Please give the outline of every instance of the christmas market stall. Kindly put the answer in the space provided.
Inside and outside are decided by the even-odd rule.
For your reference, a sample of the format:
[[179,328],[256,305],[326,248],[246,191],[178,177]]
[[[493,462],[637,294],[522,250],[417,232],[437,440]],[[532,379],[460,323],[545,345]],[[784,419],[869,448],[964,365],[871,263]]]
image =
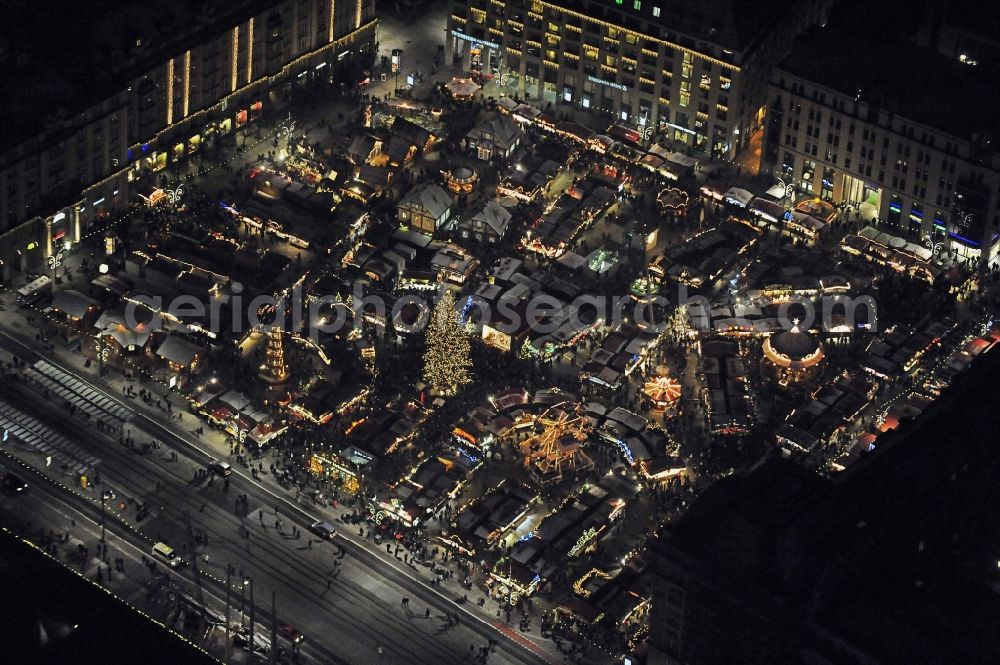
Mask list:
[[480,458],[459,448],[453,448],[438,455],[428,457],[411,470],[404,478],[390,486],[379,489],[373,508],[378,523],[386,519],[397,520],[407,527],[420,526],[439,513],[446,503],[457,495],[473,476],[482,463]]
[[468,557],[475,557],[500,542],[517,529],[526,518],[533,505],[539,500],[539,495],[524,484],[505,478],[491,488],[485,495],[475,498],[464,506],[453,519],[450,527],[439,536],[439,540],[447,546]]
[[556,575],[569,561],[594,550],[625,509],[628,498],[634,495],[634,489],[629,489],[618,479],[607,477],[596,485],[585,485],[577,492],[569,497],[532,532],[515,543],[508,556],[497,561],[487,578],[487,587],[491,596],[515,604],[522,598],[530,596],[540,584]]

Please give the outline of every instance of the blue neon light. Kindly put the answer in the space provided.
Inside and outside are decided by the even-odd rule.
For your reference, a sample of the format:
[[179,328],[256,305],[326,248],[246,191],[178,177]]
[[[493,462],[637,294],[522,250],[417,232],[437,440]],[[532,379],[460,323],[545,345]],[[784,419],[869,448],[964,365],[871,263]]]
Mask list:
[[458,320],[459,324],[463,326],[465,325],[468,319],[468,315],[473,303],[473,298],[470,294],[467,299],[459,315]]
[[473,455],[466,451],[464,447],[459,447],[458,452],[469,459],[473,462],[478,462],[479,460],[478,456]]
[[615,441],[617,446],[622,452],[623,456],[626,458],[630,465],[634,465],[635,461],[631,451],[630,450],[623,440],[619,439]]
[[975,247],[980,247],[980,243],[965,237],[955,232],[949,231],[948,234],[950,237],[960,241],[970,246]]

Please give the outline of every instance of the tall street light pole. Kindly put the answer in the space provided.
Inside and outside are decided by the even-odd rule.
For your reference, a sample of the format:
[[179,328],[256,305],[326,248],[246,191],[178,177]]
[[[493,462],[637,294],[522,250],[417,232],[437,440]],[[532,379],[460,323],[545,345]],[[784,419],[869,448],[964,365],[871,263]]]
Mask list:
[[[253,653],[255,634],[255,617],[254,598],[252,582],[252,578],[248,577],[245,581],[250,588],[249,595],[250,613],[249,617],[250,621],[249,638],[250,636],[251,653]],[[274,649],[275,645],[271,644],[271,648]]]
[[398,84],[399,72],[401,68],[401,57],[403,52],[402,49],[393,49],[391,52],[391,68],[395,78],[394,89],[394,93],[398,95]]
[[106,527],[106,513],[105,509],[106,499],[106,493],[102,493],[101,500],[101,543],[105,543]]
[[230,617],[231,601],[231,580],[233,569],[232,564],[227,564],[226,594],[225,624],[226,628],[225,649],[223,662],[228,665],[230,659],[232,642]]

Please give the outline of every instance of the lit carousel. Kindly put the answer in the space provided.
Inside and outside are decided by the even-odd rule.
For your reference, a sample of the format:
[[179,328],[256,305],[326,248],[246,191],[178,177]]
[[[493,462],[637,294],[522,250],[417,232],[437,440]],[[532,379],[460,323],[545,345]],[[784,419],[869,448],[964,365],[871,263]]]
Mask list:
[[661,365],[656,368],[655,375],[645,382],[643,389],[643,394],[652,404],[654,408],[664,410],[674,407],[680,398],[682,393],[681,384],[676,379],[669,375],[667,368]]
[[449,190],[457,194],[468,194],[472,192],[476,185],[479,176],[476,170],[467,166],[458,166],[449,170],[440,172]]
[[825,355],[822,343],[807,332],[800,331],[797,322],[791,330],[778,333],[769,337],[763,344],[764,368],[770,372],[782,388],[788,388],[809,383],[819,375]]
[[678,217],[683,216],[687,210],[689,200],[689,196],[687,192],[678,188],[670,187],[660,191],[657,196],[657,202],[663,212],[669,216]]

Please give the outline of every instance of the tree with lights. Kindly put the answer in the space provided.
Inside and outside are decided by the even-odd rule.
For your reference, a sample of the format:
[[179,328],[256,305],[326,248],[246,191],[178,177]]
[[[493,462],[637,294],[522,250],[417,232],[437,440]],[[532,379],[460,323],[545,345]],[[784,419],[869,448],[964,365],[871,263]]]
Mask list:
[[433,310],[431,320],[425,334],[425,345],[423,378],[435,392],[443,394],[452,394],[472,380],[471,373],[472,365],[470,345],[468,336],[460,323],[454,297],[450,290],[446,289]]

